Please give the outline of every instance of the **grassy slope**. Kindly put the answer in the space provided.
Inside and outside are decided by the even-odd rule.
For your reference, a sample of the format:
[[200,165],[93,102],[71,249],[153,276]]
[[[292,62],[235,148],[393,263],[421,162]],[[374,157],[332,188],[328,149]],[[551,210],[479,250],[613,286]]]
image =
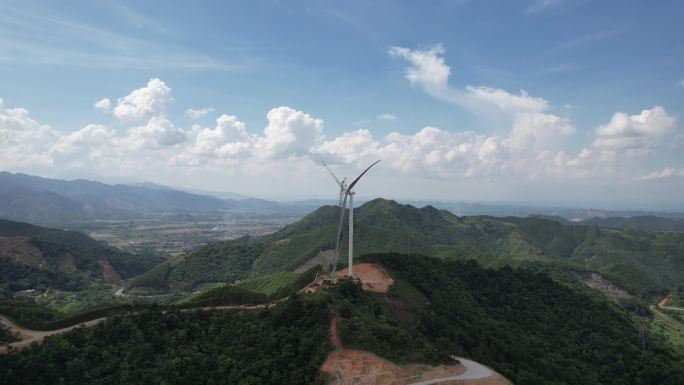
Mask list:
[[296,281],[300,274],[292,272],[278,272],[249,279],[238,283],[237,286],[248,290],[265,294],[270,296],[287,286],[291,285]]
[[660,309],[654,309],[654,317],[649,325],[652,332],[664,336],[667,341],[676,349],[680,352],[681,357],[680,361],[684,363],[684,317],[679,316],[677,312],[673,311],[668,311]]

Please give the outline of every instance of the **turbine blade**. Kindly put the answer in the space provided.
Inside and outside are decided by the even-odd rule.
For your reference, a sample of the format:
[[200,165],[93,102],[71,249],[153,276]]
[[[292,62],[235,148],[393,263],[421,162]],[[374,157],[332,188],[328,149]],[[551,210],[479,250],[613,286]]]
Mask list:
[[338,185],[342,188],[342,184],[338,178],[335,175],[322,160],[322,163],[326,169],[331,175],[335,180]]
[[380,159],[372,164],[351,183],[347,189],[347,193],[351,192],[351,190],[363,175],[372,167],[376,164],[380,162]]
[[340,213],[339,217],[337,233],[335,247],[335,251],[336,263],[339,256],[339,247],[341,235],[343,221],[344,217],[345,209],[347,202],[347,193],[346,195],[345,193],[343,202],[340,208]]

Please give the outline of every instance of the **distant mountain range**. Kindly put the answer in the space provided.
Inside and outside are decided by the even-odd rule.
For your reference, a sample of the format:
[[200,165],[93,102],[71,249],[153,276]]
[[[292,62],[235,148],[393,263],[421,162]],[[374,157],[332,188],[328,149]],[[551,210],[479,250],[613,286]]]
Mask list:
[[629,210],[601,209],[586,207],[548,206],[507,202],[479,203],[475,202],[454,202],[432,201],[415,201],[409,200],[403,202],[420,208],[428,205],[441,209],[446,209],[459,216],[486,215],[500,217],[514,216],[521,217],[533,216],[556,217],[572,221],[579,221],[596,218],[602,219],[618,217],[626,218],[650,216],[674,219],[684,220],[684,212],[678,211]]
[[608,228],[625,229],[656,230],[671,230],[684,231],[684,219],[679,219],[655,216],[653,215],[643,215],[624,218],[626,217],[612,217],[602,218],[596,217],[583,220],[578,223]]
[[92,219],[113,218],[128,218],[167,213],[196,213],[226,210],[274,210],[282,207],[279,203],[251,198],[241,199],[222,199],[214,196],[191,193],[149,183],[134,185],[117,184],[113,185],[81,179],[69,181],[39,177],[17,173],[0,172],[0,218],[25,221],[40,224],[62,224]]
[[[127,219],[173,213],[205,213],[235,210],[251,212],[295,212],[303,214],[333,202],[334,200],[312,199],[288,202],[278,202],[253,198],[230,192],[214,192],[192,189],[170,187],[148,182],[129,184],[109,184],[82,179],[72,181],[45,178],[18,173],[0,172],[0,218],[23,221],[44,225],[63,226],[95,219]],[[516,216],[520,217],[535,216],[612,228],[633,228],[647,230],[684,230],[684,212],[625,211],[584,208],[548,207],[507,203],[444,202],[434,201],[403,201],[417,207],[429,206],[446,210],[459,216],[487,215],[498,217]],[[357,199],[357,205],[364,203],[364,199]]]
[[[649,232],[635,229],[615,230],[537,217],[507,217],[475,216],[459,217],[447,211],[428,206],[420,208],[382,199],[375,199],[359,207],[355,213],[355,250],[358,255],[382,252],[397,252],[434,256],[446,259],[474,259],[486,266],[495,267],[506,265],[518,266],[539,263],[548,268],[588,270],[599,272],[632,293],[647,297],[660,295],[669,287],[684,280],[684,233],[675,231]],[[337,206],[324,206],[300,220],[271,235],[210,244],[190,254],[183,259],[165,263],[131,282],[132,286],[150,286],[156,288],[190,290],[198,284],[210,282],[231,282],[252,276],[279,271],[292,271],[333,249],[339,210]],[[346,230],[341,249],[341,262],[346,261]]]

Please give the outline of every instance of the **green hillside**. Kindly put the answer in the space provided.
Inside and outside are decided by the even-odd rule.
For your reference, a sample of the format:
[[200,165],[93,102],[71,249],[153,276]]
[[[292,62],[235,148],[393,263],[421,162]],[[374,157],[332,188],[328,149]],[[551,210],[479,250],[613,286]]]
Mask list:
[[684,381],[683,357],[677,355],[665,341],[654,335],[649,335],[646,351],[641,350],[638,341],[639,330],[628,313],[602,298],[592,298],[555,282],[545,275],[532,273],[525,269],[484,269],[475,262],[444,261],[419,255],[375,254],[361,258],[365,262],[375,262],[385,267],[396,282],[388,294],[389,299],[349,288],[342,289],[337,293],[342,319],[339,325],[340,334],[346,346],[372,351],[397,362],[439,362],[449,355],[469,357],[490,366],[517,384],[678,384]]
[[[450,361],[450,355],[468,357],[491,367],[517,384],[677,385],[684,381],[683,361],[665,342],[655,335],[648,335],[646,351],[639,346],[639,329],[631,315],[603,298],[588,296],[526,269],[485,269],[475,262],[446,261],[421,255],[377,254],[364,257],[364,261],[382,264],[395,281],[387,295],[365,292],[355,283],[344,281],[337,287],[310,294],[293,295],[268,309],[196,311],[175,311],[170,308],[132,309],[94,327],[51,337],[42,344],[20,352],[0,356],[0,376],[9,383],[122,383],[131,384],[164,383],[312,384],[326,382],[318,370],[330,349],[328,328],[332,313],[339,313],[338,334],[346,348],[366,350],[399,364],[418,362],[432,364]],[[196,303],[203,306],[231,303],[251,295],[251,300],[264,301],[266,297],[235,286],[227,286]]]
[[[515,217],[501,218],[483,216],[459,217],[445,210],[438,210],[430,206],[419,208],[382,199],[377,199],[360,206],[355,212],[355,251],[357,255],[381,252],[417,253],[449,259],[475,259],[487,266],[519,265],[534,261],[550,262],[582,270],[586,269],[599,272],[632,293],[651,298],[664,294],[668,288],[684,280],[684,233],[668,231],[619,230],[572,224],[563,224],[553,220],[536,217],[522,218]],[[279,271],[292,271],[304,262],[325,250],[333,249],[339,208],[325,205],[299,221],[271,235],[209,245],[188,255],[183,262],[171,270],[164,284],[171,288],[188,289],[205,282],[227,282]],[[341,247],[342,262],[346,261],[346,220]]]
[[242,288],[256,292],[262,293],[270,296],[275,294],[281,290],[295,283],[300,275],[301,274],[290,272],[279,272],[261,276],[260,276],[240,282],[236,285]]
[[4,220],[0,220],[0,296],[9,296],[18,291],[32,289],[43,290],[49,288],[73,291],[82,289],[92,280],[127,278],[143,273],[162,261],[156,257],[142,257],[121,251],[103,244],[79,232],[54,229],[36,226],[26,223]]
[[75,330],[69,333],[48,338],[44,343],[15,354],[0,355],[0,377],[5,384],[251,384],[314,384],[320,377],[319,368],[330,348],[327,328],[331,314],[325,302],[318,300],[297,300],[282,305],[272,311],[162,312],[158,309],[135,312],[127,316],[116,316],[92,328]]

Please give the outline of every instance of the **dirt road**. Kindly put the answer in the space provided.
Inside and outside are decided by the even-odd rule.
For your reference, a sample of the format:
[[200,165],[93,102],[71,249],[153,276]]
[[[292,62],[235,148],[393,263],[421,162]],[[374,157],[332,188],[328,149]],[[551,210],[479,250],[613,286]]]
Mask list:
[[[0,314],[0,323],[6,325],[11,332],[18,335],[21,340],[10,344],[0,346],[0,354],[6,353],[11,349],[20,350],[29,346],[32,342],[36,342],[40,343],[45,337],[70,331],[79,327],[92,327],[105,320],[106,317],[96,319],[76,324],[65,328],[47,331],[40,331],[27,329],[15,324],[5,317]],[[269,308],[286,299],[283,299],[272,303],[257,305],[242,305],[220,306],[215,306],[181,309],[182,312],[195,311],[226,310],[235,310],[239,309],[246,310],[253,310]]]
[[4,324],[13,333],[18,334],[21,339],[20,341],[14,342],[4,346],[0,346],[0,354],[5,353],[11,349],[20,350],[29,346],[31,343],[36,342],[40,343],[45,337],[66,332],[81,327],[91,327],[106,319],[105,317],[100,318],[70,326],[65,328],[48,331],[38,331],[24,328],[15,324],[8,319],[0,315],[0,323]]
[[429,380],[413,383],[408,385],[424,385],[437,384],[450,381],[463,380],[472,380],[489,378],[493,378],[496,374],[492,370],[474,361],[459,357],[453,357],[456,359],[465,367],[465,372],[461,374],[453,376],[434,378]]
[[684,308],[675,307],[667,306],[672,299],[672,294],[671,291],[668,295],[659,302],[658,301],[657,307],[663,309],[678,311],[684,311]]

